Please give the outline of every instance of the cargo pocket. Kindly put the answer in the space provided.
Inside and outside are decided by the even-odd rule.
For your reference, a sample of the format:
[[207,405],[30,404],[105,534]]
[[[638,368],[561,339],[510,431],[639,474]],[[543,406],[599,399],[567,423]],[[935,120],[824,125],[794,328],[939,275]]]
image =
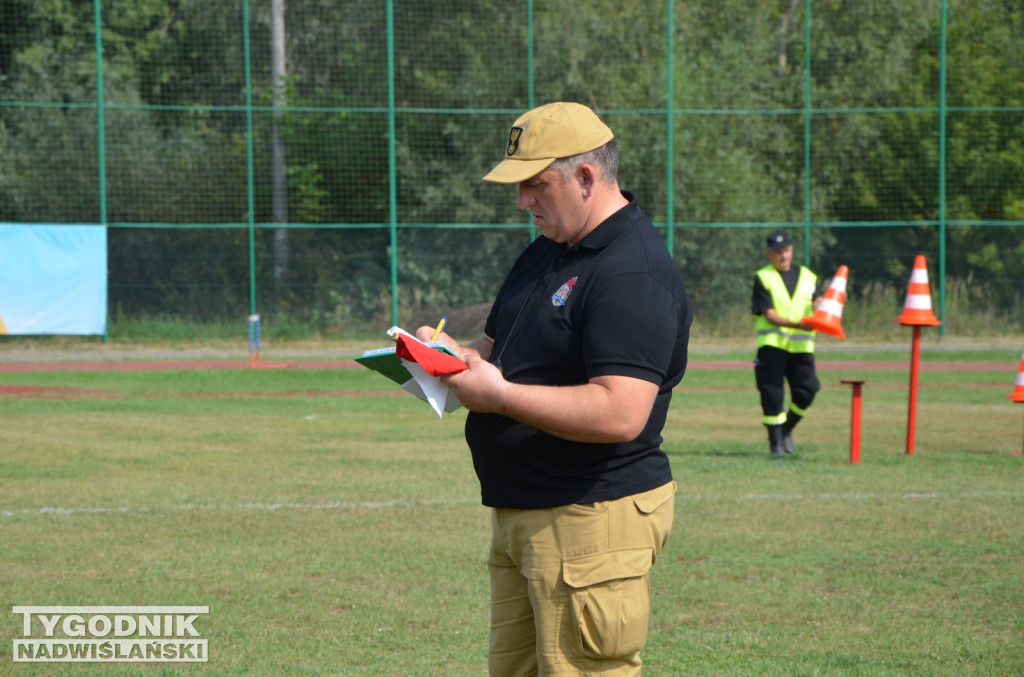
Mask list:
[[563,561],[563,578],[571,591],[570,618],[579,636],[583,656],[594,659],[606,659],[628,657],[640,651],[646,642],[650,609],[650,597],[648,572],[653,562],[653,548],[644,547],[598,553]]
[[636,495],[633,499],[636,506],[642,513],[647,514],[653,513],[673,497],[677,489],[677,483],[673,481],[660,487],[641,494]]

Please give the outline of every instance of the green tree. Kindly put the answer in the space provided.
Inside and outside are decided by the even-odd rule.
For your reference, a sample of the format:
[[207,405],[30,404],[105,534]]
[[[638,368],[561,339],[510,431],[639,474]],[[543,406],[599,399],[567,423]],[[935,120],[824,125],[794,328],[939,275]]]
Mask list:
[[[875,95],[854,103],[859,106],[914,107],[924,110],[853,116],[830,121],[829,139],[853,140],[844,152],[846,170],[834,172],[840,178],[831,194],[830,209],[833,218],[848,221],[936,221],[939,217],[939,122],[938,115],[940,28],[938,14],[929,2],[920,7],[889,4],[878,6],[885,13],[914,9],[913,13],[885,22],[872,12],[842,30],[850,36],[846,44],[858,44],[851,57],[822,58],[820,63],[833,65],[833,72],[871,72],[872,62],[883,77]],[[1024,121],[1019,111],[958,111],[959,106],[999,107],[1024,105],[1024,70],[1013,46],[1021,42],[1024,12],[1000,3],[976,2],[951,6],[948,35],[948,116],[946,170],[947,218],[954,220],[1001,220],[1013,218],[1012,210],[1024,191],[1024,159],[1020,142]],[[865,257],[859,262],[860,278],[902,288],[915,254],[937,252],[939,232],[937,228],[876,228],[838,231],[836,251],[863,250]],[[1022,276],[1019,238],[1009,229],[967,226],[949,229],[948,274],[979,281]],[[848,76],[839,79],[838,91],[871,92],[867,83]],[[877,43],[863,37],[875,35],[867,26],[890,26],[893,31],[879,34]],[[827,14],[822,20],[844,26],[845,14]],[[843,11],[861,12],[870,2],[855,7],[842,5]],[[830,26],[827,35],[834,37],[839,30]]]
[[[249,0],[250,72],[246,73],[243,0],[102,0],[103,36],[105,193],[101,196],[94,7],[88,0],[0,0],[0,219],[23,222],[97,222],[103,207],[114,225],[234,224],[218,230],[116,228],[111,240],[111,281],[126,313],[166,310],[213,318],[248,311],[248,222],[257,224],[255,272],[260,306],[316,324],[376,323],[391,301],[390,256],[397,252],[402,313],[485,303],[530,230],[488,228],[482,224],[524,225],[528,218],[515,207],[515,187],[487,185],[479,179],[501,156],[510,121],[532,104],[574,99],[593,106],[615,129],[622,149],[620,179],[657,223],[675,223],[674,251],[701,313],[746,307],[749,273],[762,259],[763,223],[802,224],[804,216],[804,86],[809,75],[813,105],[809,201],[812,263],[823,274],[839,263],[851,264],[856,289],[877,285],[903,288],[914,254],[938,251],[937,227],[869,227],[889,222],[935,222],[939,216],[939,1],[814,1],[811,45],[804,45],[804,3],[799,0],[704,0],[675,4],[671,71],[668,67],[665,0],[535,0],[531,44],[526,2],[393,2],[395,127],[390,136],[387,6],[378,0],[287,0],[288,111],[280,118],[271,110],[270,5]],[[1024,275],[1019,228],[987,225],[1024,219],[1024,55],[1024,10],[1010,2],[968,0],[949,4],[948,100],[946,172],[948,272],[1003,308],[1018,301]],[[289,221],[311,226],[289,230],[292,266],[282,288],[274,289],[270,241],[273,225],[271,129],[277,123],[287,144]],[[672,185],[667,181],[667,78],[674,86]],[[251,139],[244,105],[249,82],[254,105]],[[803,72],[806,49],[813,58],[810,74]],[[381,228],[396,222],[398,238]]]

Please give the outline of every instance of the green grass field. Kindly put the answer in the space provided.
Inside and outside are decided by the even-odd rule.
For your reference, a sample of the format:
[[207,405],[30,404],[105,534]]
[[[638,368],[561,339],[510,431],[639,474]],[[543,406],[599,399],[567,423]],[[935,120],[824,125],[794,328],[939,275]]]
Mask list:
[[[486,674],[488,583],[484,558],[491,529],[462,436],[463,410],[441,421],[422,403],[366,369],[304,369],[0,372],[0,597],[7,608],[0,645],[0,675],[132,674],[453,676]],[[902,348],[820,346],[822,393],[798,432],[795,458],[770,462],[751,368],[735,368],[730,361],[750,361],[750,350],[693,350],[694,366],[676,392],[664,440],[680,487],[674,535],[653,571],[653,614],[644,675],[795,676],[1023,675],[1024,659],[1024,407],[1010,401],[1020,356],[1019,346],[956,350],[923,348],[914,455],[906,454],[909,343]],[[210,613],[195,624],[210,644],[208,664],[34,664],[13,662],[11,641],[21,636],[21,618],[7,612],[15,605],[209,605]],[[849,463],[851,393],[840,378],[864,378],[861,463]],[[904,368],[872,368],[874,360],[903,363]]]

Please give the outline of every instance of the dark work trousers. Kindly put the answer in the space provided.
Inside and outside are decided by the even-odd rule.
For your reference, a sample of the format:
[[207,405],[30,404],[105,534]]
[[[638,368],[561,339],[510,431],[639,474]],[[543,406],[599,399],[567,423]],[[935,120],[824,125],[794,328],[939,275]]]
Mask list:
[[783,414],[785,405],[785,383],[789,384],[792,404],[799,410],[805,410],[811,405],[820,386],[816,371],[813,353],[791,353],[774,347],[764,346],[758,349],[755,364],[756,383],[760,393],[762,411],[765,416],[774,416]]

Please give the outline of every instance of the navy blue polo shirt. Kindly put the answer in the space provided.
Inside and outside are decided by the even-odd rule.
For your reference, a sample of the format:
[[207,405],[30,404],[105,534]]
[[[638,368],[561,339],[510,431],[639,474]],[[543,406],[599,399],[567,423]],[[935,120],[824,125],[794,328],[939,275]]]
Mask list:
[[580,385],[599,375],[623,375],[659,384],[659,391],[646,427],[636,439],[627,443],[599,444],[575,442],[557,437],[503,415],[468,413],[465,432],[481,487],[482,502],[490,507],[528,509],[611,500],[653,489],[672,480],[668,458],[659,446],[673,387],[679,383],[685,371],[692,312],[681,277],[658,232],[629,193],[623,193],[630,202],[573,247],[540,236],[525,249],[502,284],[488,318],[484,332],[494,339],[491,357],[509,381],[523,384]]

